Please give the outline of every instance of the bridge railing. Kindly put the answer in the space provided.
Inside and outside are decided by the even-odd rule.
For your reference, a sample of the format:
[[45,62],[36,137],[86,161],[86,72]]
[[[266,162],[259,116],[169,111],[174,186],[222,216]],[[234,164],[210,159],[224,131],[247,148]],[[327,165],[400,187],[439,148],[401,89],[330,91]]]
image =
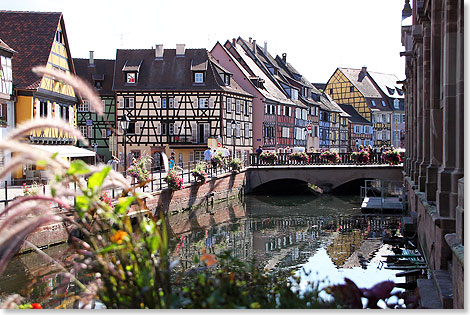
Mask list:
[[250,154],[249,161],[249,166],[274,165],[377,165],[388,164],[388,162],[384,160],[381,153],[370,153],[369,161],[366,163],[359,163],[354,159],[352,157],[352,152],[346,153],[338,153],[341,161],[334,163],[332,163],[325,159],[320,157],[321,153],[307,153],[308,157],[308,161],[304,162],[294,161],[289,158],[290,153],[277,153],[278,160],[274,162],[266,161],[262,161],[257,154]]

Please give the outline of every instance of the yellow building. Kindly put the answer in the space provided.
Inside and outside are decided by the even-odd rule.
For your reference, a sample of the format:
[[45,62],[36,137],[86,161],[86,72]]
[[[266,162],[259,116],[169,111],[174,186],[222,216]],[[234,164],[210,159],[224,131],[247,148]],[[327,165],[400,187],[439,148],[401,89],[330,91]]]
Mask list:
[[366,66],[361,69],[337,68],[327,83],[325,91],[332,97],[334,101],[340,104],[348,104],[353,106],[358,113],[368,121],[373,123],[373,132],[374,146],[379,147],[383,145],[387,146],[391,146],[391,140],[392,126],[391,121],[393,110],[390,106],[389,101],[382,95],[373,78],[371,73],[367,71]]
[[[32,12],[0,11],[0,38],[8,42],[11,47],[18,52],[12,64],[13,70],[13,83],[16,97],[15,110],[15,120],[17,125],[26,121],[38,118],[62,119],[68,121],[71,125],[76,126],[76,110],[80,99],[71,86],[45,75],[41,77],[35,74],[30,70],[35,66],[41,65],[49,68],[75,74],[74,66],[70,53],[63,16],[61,12]],[[68,158],[94,156],[94,152],[74,147],[76,139],[55,129],[45,129],[31,132],[24,140],[35,145],[37,149],[42,149],[49,152],[58,152],[59,156]],[[15,173],[14,178],[40,179],[39,167],[29,165]]]

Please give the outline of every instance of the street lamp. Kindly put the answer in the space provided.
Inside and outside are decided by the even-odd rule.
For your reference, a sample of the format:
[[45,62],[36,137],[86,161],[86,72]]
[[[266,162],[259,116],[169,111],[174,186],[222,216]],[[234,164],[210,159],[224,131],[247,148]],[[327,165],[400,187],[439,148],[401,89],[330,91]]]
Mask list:
[[305,151],[308,152],[308,130],[306,127],[303,129],[304,133],[305,147]]
[[232,152],[233,157],[231,158],[235,158],[235,141],[236,141],[235,137],[236,133],[235,134],[235,129],[237,125],[237,122],[233,119],[231,120],[232,134],[233,150],[233,154]]
[[124,173],[124,177],[126,177],[127,160],[126,139],[127,131],[129,127],[130,120],[128,116],[125,114],[121,116],[120,123],[122,129],[124,132]]

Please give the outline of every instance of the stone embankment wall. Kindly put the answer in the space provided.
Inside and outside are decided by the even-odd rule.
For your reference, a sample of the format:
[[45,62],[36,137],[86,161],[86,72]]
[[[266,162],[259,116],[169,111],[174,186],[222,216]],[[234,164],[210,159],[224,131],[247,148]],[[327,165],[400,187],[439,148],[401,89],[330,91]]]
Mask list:
[[[147,207],[153,214],[158,210],[162,210],[166,213],[184,212],[181,210],[197,209],[194,211],[188,211],[183,215],[178,217],[170,218],[170,224],[176,234],[188,231],[188,227],[187,222],[192,222],[193,225],[200,226],[208,226],[223,221],[223,218],[231,213],[218,210],[216,215],[210,215],[210,212],[205,212],[206,206],[212,206],[215,202],[239,196],[243,192],[246,185],[245,171],[235,174],[229,173],[210,179],[204,184],[200,184],[192,183],[186,186],[183,190],[172,192],[168,190],[159,191],[151,193],[152,197],[146,198],[145,202]],[[27,240],[38,247],[43,247],[67,241],[68,237],[64,223],[57,223],[44,226],[29,236]],[[19,252],[29,251],[33,248],[25,243]]]

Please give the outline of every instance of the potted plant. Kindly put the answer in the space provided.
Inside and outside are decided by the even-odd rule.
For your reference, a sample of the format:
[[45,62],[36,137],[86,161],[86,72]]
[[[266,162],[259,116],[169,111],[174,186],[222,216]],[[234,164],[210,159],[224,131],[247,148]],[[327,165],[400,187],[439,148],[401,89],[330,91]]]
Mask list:
[[136,179],[138,183],[140,183],[148,181],[150,177],[150,173],[147,169],[146,165],[150,162],[151,158],[151,157],[145,154],[144,154],[136,160],[134,160],[127,170],[127,174]]
[[238,158],[233,158],[230,162],[230,164],[229,164],[232,170],[232,172],[239,172],[242,168],[242,161]]
[[366,150],[362,150],[354,152],[351,154],[351,158],[357,162],[355,163],[367,163],[370,159],[370,153]]
[[195,182],[204,184],[206,182],[207,178],[207,174],[205,170],[205,164],[200,162],[200,163],[197,164],[193,170],[191,170],[191,174],[194,178],[195,180]]
[[382,153],[382,155],[383,159],[389,163],[391,165],[396,165],[400,164],[402,159],[398,150],[389,150]]
[[341,161],[341,159],[338,154],[337,152],[333,151],[330,152],[329,150],[322,152],[320,155],[321,158],[327,161],[332,164],[333,163],[337,163]]
[[30,186],[25,183],[24,183],[22,187],[23,189],[23,195],[26,196],[37,196],[39,193],[40,186],[35,182],[33,182]]
[[174,170],[170,170],[164,180],[168,185],[168,187],[169,189],[174,191],[183,189],[184,187],[184,183],[182,177]]
[[294,152],[289,155],[289,159],[293,161],[295,161],[301,163],[306,163],[308,160],[308,155],[304,152]]
[[276,152],[270,151],[266,152],[262,152],[259,157],[261,161],[263,161],[271,164],[275,163],[278,159]]

